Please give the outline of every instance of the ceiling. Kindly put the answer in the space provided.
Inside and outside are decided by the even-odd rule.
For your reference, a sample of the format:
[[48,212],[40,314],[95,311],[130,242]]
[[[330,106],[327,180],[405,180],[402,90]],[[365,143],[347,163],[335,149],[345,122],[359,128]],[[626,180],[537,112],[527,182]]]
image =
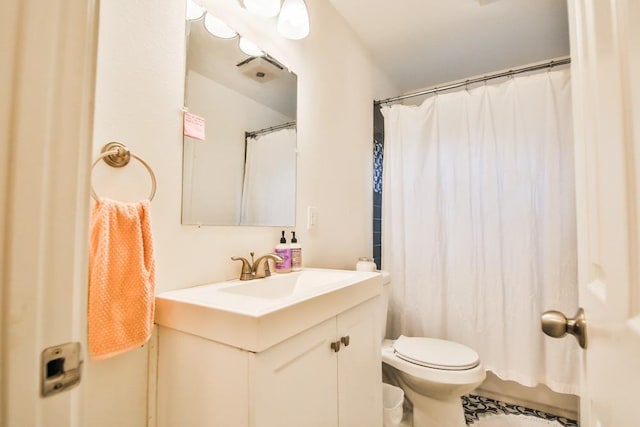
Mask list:
[[569,43],[566,0],[330,0],[334,7],[345,19],[372,55],[375,61],[403,93],[514,67],[569,55]]

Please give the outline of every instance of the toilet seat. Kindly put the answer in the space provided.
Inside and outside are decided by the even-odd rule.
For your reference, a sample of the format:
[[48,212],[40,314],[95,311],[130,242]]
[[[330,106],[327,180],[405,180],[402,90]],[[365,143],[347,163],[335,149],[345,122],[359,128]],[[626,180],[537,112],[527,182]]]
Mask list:
[[480,362],[479,355],[472,349],[464,345],[457,343],[440,339],[421,337],[408,337],[401,335],[393,344],[393,352],[399,358],[408,362],[424,367],[436,369],[458,371],[471,369],[478,366]]

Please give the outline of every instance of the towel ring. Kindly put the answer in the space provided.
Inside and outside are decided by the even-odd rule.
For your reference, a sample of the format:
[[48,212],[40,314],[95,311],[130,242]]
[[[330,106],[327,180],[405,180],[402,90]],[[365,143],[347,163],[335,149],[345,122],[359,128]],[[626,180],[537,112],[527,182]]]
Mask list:
[[[125,166],[129,163],[131,158],[133,158],[137,160],[146,168],[150,175],[152,186],[149,198],[148,196],[149,201],[153,200],[156,192],[156,177],[151,167],[143,160],[128,149],[124,144],[117,142],[110,142],[104,146],[101,151],[102,154],[94,161],[91,167],[91,171],[103,159],[109,166],[116,167],[121,167]],[[99,199],[91,183],[90,185],[92,198],[97,201]]]

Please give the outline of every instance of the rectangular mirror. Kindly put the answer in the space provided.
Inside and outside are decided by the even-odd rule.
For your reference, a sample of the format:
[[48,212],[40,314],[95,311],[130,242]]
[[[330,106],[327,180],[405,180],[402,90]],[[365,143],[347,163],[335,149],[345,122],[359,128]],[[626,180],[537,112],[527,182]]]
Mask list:
[[184,136],[183,158],[182,224],[198,225],[295,226],[296,163],[296,116],[297,76],[268,54],[247,50],[256,46],[243,47],[249,54],[240,49],[240,36],[225,39],[212,35],[203,24],[210,19],[208,14],[202,18],[187,22],[187,61],[185,81],[185,105],[189,112],[205,119],[205,139],[201,140]]

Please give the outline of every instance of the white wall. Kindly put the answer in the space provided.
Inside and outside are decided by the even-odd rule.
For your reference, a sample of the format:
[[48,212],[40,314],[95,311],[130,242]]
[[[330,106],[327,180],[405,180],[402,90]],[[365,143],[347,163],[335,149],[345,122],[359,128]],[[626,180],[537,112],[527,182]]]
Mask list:
[[[150,0],[111,0],[101,2],[94,140],[95,157],[103,145],[112,140],[124,142],[151,165],[156,173],[158,190],[152,205],[152,219],[157,261],[157,291],[162,291],[232,278],[238,275],[240,266],[229,260],[232,255],[246,256],[251,249],[260,254],[272,250],[278,240],[279,228],[241,227],[197,227],[180,225],[182,163],[181,108],[183,101],[185,52],[183,3],[179,1],[154,2]],[[353,34],[326,0],[307,0],[311,18],[311,35],[303,41],[286,41],[275,32],[276,21],[256,18],[245,13],[235,0],[209,0],[206,5],[294,70],[298,76],[298,137],[299,155],[298,174],[297,229],[303,249],[303,261],[306,266],[353,268],[358,256],[371,255],[372,100],[398,93],[375,67]],[[146,420],[147,357],[145,348],[101,362],[87,361],[86,381],[89,400],[85,413],[85,426],[142,426]],[[116,171],[101,164],[93,172],[94,187],[101,196],[134,201],[149,192],[149,179],[144,169],[136,165]],[[316,206],[319,212],[318,228],[310,233],[306,229],[306,206]]]

